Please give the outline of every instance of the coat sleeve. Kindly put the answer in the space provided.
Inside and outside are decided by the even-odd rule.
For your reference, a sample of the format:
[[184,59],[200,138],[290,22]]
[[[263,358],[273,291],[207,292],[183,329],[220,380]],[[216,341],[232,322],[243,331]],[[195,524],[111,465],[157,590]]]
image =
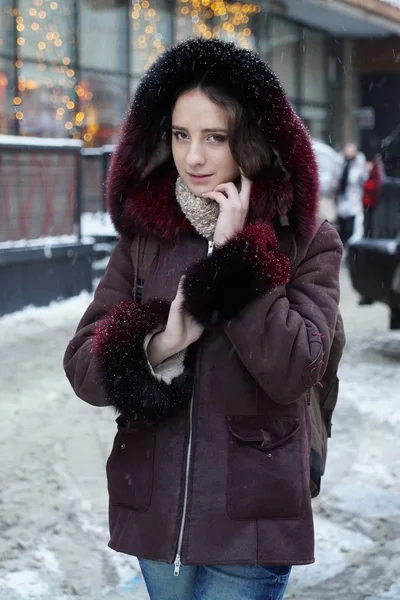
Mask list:
[[80,321],[75,335],[68,345],[64,358],[64,370],[76,394],[85,401],[96,406],[112,405],[126,420],[153,422],[164,416],[173,412],[190,399],[192,384],[192,371],[187,365],[187,356],[185,352],[171,358],[154,370],[147,359],[147,345],[154,334],[164,329],[168,318],[170,303],[164,300],[155,300],[146,304],[139,304],[133,301],[134,273],[130,252],[130,240],[121,239],[112,254],[105,274],[98,286],[93,300]]
[[242,311],[240,315],[225,325],[225,331],[244,365],[269,396],[278,403],[289,403],[298,399],[311,387],[318,384],[324,375],[334,334],[339,307],[339,275],[343,249],[338,234],[329,224],[325,223],[321,227],[313,241],[304,260],[299,266],[290,283],[286,286],[279,286]]
[[275,235],[268,225],[262,224],[248,226],[211,256],[190,268],[184,281],[185,307],[196,320],[205,326],[222,325],[228,337],[245,367],[273,400],[280,403],[290,403],[304,394],[306,390],[320,381],[324,374],[335,329],[339,299],[339,274],[342,255],[342,245],[337,232],[327,223],[323,223],[311,244],[305,258],[293,274],[289,277],[290,266],[288,257],[280,252]]

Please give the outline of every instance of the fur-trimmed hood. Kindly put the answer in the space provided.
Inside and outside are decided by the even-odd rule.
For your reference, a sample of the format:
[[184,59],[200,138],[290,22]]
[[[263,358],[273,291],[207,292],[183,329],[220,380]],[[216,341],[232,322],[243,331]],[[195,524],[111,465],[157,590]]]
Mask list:
[[113,156],[108,176],[107,189],[108,205],[116,230],[130,237],[140,228],[162,239],[173,241],[179,233],[192,231],[175,198],[175,185],[177,173],[165,140],[168,135],[173,101],[179,89],[207,78],[207,83],[214,83],[238,99],[264,136],[276,157],[274,166],[264,170],[252,185],[249,221],[273,222],[278,217],[287,216],[290,225],[296,236],[310,238],[316,231],[318,196],[318,180],[317,167],[308,132],[291,105],[276,76],[256,54],[222,41],[197,38],[178,44],[161,55],[142,79],[126,118],[119,144]]

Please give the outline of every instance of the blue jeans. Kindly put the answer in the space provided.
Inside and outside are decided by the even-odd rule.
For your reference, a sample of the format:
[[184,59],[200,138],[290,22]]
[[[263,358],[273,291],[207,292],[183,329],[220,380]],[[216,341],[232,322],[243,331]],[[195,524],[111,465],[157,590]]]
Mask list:
[[179,577],[174,577],[174,566],[169,564],[139,559],[140,564],[149,595],[151,600],[282,600],[288,583],[291,567],[287,566],[220,565],[197,566],[193,565],[181,565]]

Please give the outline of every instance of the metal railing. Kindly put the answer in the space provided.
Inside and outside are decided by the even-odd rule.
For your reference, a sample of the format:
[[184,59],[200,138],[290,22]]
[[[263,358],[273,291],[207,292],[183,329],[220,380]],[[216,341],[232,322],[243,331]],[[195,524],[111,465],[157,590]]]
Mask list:
[[82,160],[82,212],[106,212],[105,185],[110,158],[113,152],[115,147],[111,145],[95,148],[84,148],[81,150]]
[[0,136],[0,243],[13,242],[19,240],[32,240],[56,236],[69,236],[74,235],[79,239],[80,234],[81,188],[81,174],[82,166],[81,153],[81,142],[73,140],[59,140],[36,138],[26,138],[14,136]]
[[82,148],[82,142],[73,140],[59,140],[13,136],[0,136],[0,242],[3,246],[8,242],[23,240],[33,240],[56,236],[80,236],[80,217],[83,212],[96,213],[106,213],[105,184],[110,158],[115,146],[107,146],[92,149]]

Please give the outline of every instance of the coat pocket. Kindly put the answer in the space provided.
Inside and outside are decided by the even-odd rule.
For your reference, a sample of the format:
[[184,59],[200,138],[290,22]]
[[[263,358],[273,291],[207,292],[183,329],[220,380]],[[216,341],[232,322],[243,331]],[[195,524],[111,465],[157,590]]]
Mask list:
[[152,496],[156,426],[146,427],[130,427],[125,424],[121,417],[117,418],[118,429],[111,453],[107,462],[106,469],[109,495],[111,503],[122,505],[140,512],[144,512],[149,508]]
[[300,419],[292,417],[268,417],[264,415],[254,415],[246,416],[237,415],[228,417],[229,439],[227,493],[227,513],[233,520],[252,520],[265,518],[288,519],[296,519],[301,516],[303,503],[303,480],[300,438]]

